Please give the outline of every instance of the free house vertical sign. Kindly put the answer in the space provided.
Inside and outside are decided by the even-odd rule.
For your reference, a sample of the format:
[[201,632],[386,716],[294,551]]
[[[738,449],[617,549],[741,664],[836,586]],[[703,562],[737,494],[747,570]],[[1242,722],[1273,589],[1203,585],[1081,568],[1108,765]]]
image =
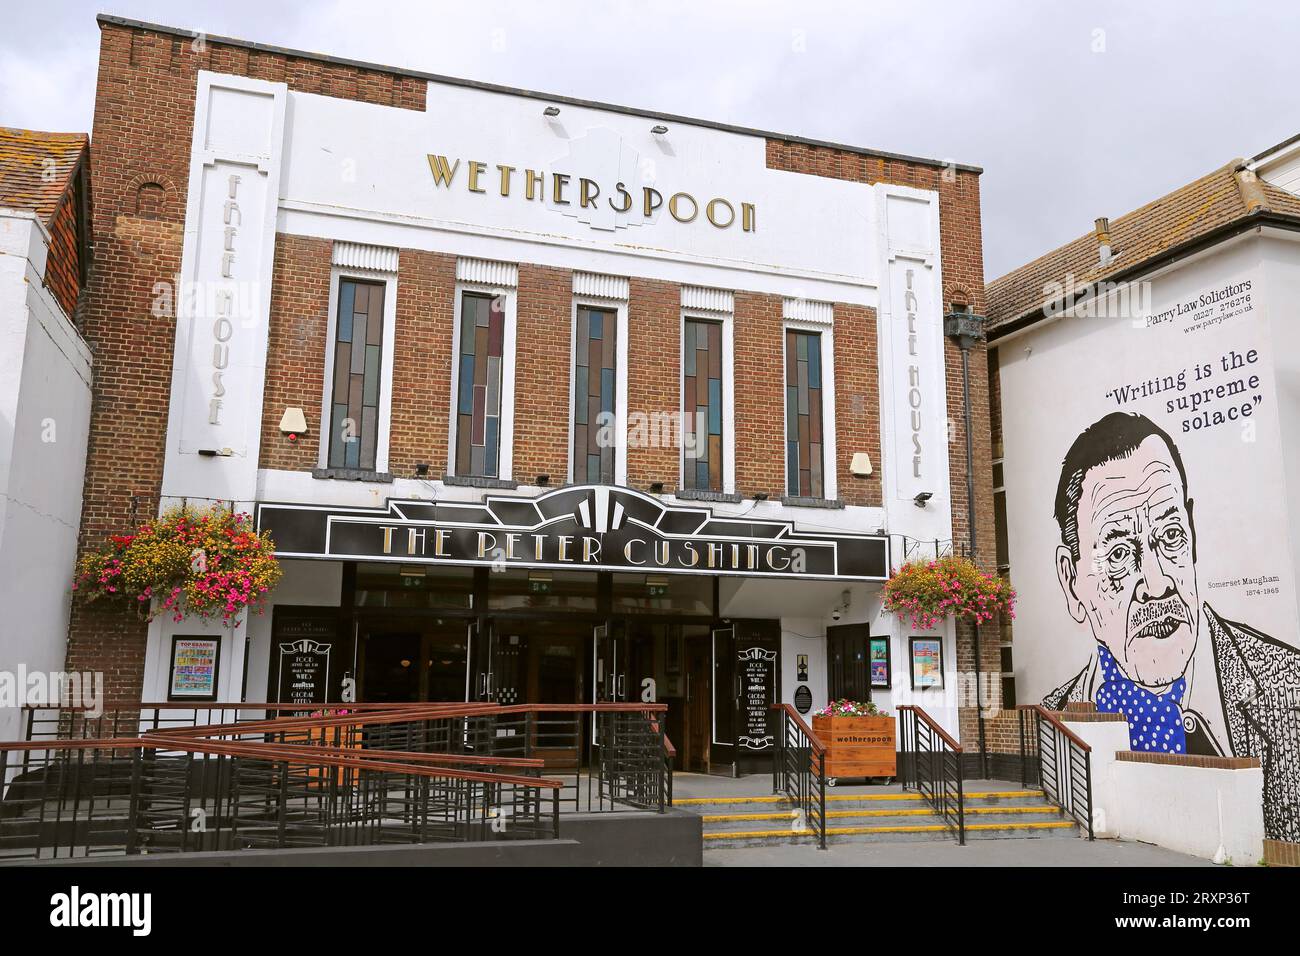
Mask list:
[[[184,456],[211,454],[232,457],[235,472],[226,477],[235,486],[212,490],[210,494],[245,500],[252,499],[257,457],[263,374],[265,364],[271,268],[273,253],[286,91],[284,85],[202,71],[198,85],[181,277],[175,297],[177,322],[170,451]],[[177,463],[170,461],[173,485],[186,477],[175,473]]]

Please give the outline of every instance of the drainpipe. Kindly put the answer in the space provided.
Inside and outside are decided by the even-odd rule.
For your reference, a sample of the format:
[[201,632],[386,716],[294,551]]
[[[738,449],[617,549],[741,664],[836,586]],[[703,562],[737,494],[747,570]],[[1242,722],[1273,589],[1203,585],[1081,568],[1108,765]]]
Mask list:
[[[945,316],[944,333],[962,352],[963,397],[966,449],[966,470],[969,547],[972,560],[976,560],[976,514],[973,460],[973,438],[969,364],[970,351],[976,344],[985,340],[984,317],[973,314],[967,306],[953,305],[953,311]],[[989,778],[985,723],[982,698],[981,651],[980,625],[977,621],[974,625],[974,647],[978,735],[981,772],[984,779]]]

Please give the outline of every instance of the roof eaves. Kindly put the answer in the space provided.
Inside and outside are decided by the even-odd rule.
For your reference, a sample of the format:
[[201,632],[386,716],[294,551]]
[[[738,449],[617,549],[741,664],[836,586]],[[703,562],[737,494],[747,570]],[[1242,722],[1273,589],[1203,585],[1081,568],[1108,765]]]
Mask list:
[[425,81],[541,100],[547,102],[620,113],[745,135],[798,143],[821,148],[834,149],[877,158],[980,174],[984,171],[982,167],[855,146],[663,112],[638,109],[574,97],[559,95],[416,70],[355,60],[210,34],[100,13],[96,22],[134,29],[140,29],[191,39],[202,36],[205,41],[224,45],[420,79]]

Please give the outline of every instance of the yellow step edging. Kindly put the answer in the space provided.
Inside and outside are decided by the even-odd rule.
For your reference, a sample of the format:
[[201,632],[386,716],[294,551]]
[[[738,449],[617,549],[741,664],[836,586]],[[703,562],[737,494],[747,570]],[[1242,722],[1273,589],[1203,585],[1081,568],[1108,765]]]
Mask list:
[[[916,833],[948,831],[949,827],[941,824],[886,827],[850,827],[828,828],[826,836],[864,834]],[[800,831],[782,830],[760,830],[756,831],[719,831],[703,834],[703,840],[795,838],[816,836],[811,830]],[[967,825],[966,830],[1033,830],[1073,828],[1075,824],[1071,822],[1045,822],[1041,823],[977,824]]]
[[[783,795],[766,796],[677,798],[673,802],[673,806],[764,803],[781,803],[788,802],[788,798]],[[920,794],[910,793],[871,794],[827,794],[826,802],[860,800],[883,801],[914,801],[922,798]],[[995,798],[999,799],[1041,796],[1043,791],[1031,790],[974,792],[963,794],[966,800]]]
[[[933,815],[934,811],[928,807],[887,810],[851,810],[827,811],[826,815],[827,819],[866,817],[927,816]],[[793,810],[775,813],[743,813],[737,814],[703,815],[702,819],[707,823],[739,822],[746,821],[792,819]],[[1053,814],[1058,812],[1054,806],[1042,806],[989,807],[967,808],[966,814]]]

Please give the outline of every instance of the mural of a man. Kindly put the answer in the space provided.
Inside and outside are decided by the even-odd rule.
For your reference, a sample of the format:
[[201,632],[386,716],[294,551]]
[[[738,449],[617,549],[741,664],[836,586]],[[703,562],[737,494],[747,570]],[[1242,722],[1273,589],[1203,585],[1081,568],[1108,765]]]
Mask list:
[[1194,505],[1180,452],[1168,434],[1142,415],[1112,412],[1080,433],[1064,458],[1054,506],[1062,540],[1055,553],[1056,574],[1071,618],[1090,629],[1096,649],[1082,670],[1044,698],[1044,706],[1059,710],[1069,701],[1093,701],[1100,711],[1124,714],[1128,722],[1132,750],[1162,753],[1263,757],[1265,832],[1270,839],[1300,840],[1300,651],[1245,625],[1226,620],[1198,598]]

